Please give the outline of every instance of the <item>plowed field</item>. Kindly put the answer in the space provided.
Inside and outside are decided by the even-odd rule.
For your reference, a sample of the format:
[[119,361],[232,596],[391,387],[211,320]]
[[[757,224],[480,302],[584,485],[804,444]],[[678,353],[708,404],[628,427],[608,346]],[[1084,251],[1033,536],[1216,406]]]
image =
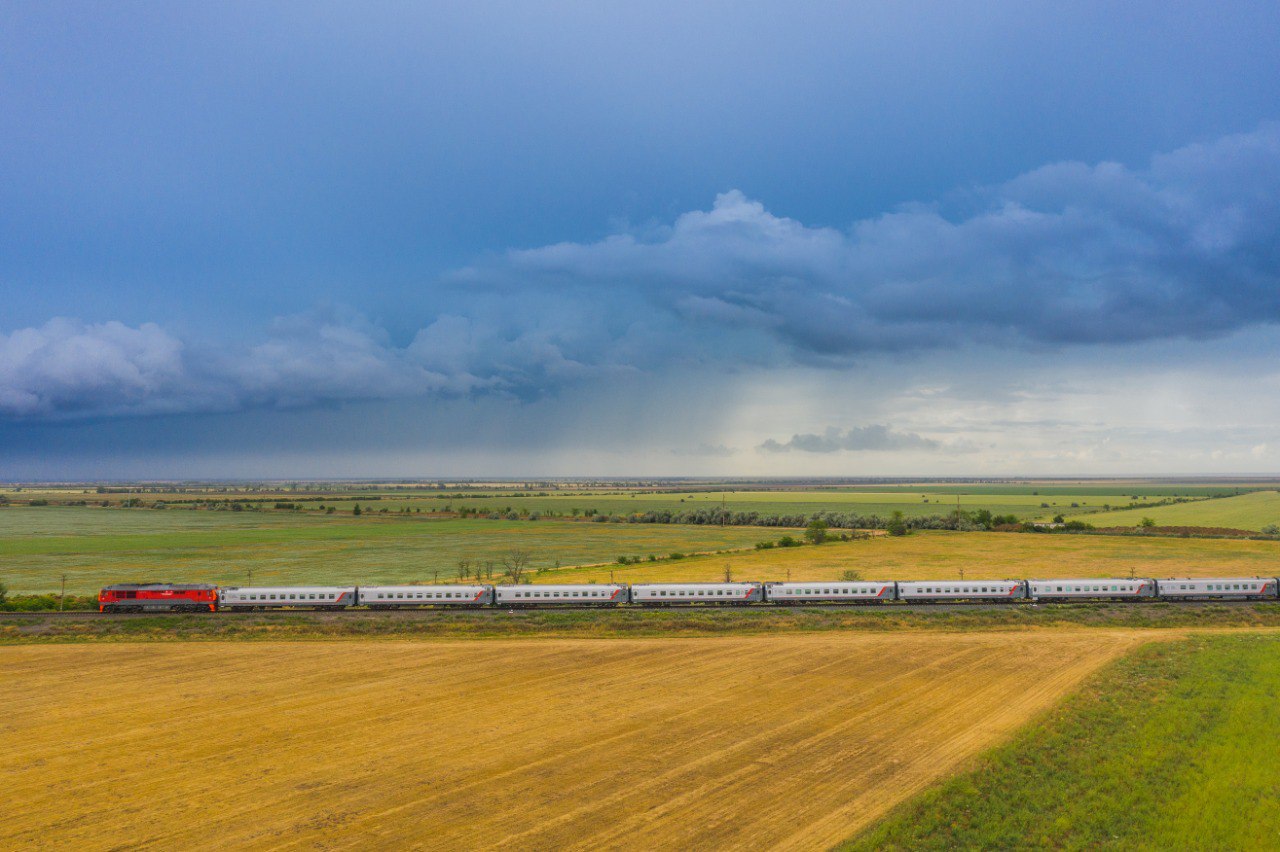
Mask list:
[[702,639],[69,646],[0,647],[0,784],[6,801],[0,848],[391,848],[816,848],[836,843],[1049,707],[1092,671],[1141,640],[1136,634],[1096,631],[1089,633],[878,635]]

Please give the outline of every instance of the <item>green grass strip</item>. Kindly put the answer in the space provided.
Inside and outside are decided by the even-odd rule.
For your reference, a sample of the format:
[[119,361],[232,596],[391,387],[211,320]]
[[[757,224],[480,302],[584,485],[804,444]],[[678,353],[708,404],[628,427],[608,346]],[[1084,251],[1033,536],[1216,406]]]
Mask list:
[[1275,726],[1280,703],[1280,636],[1239,634],[1149,645],[1105,670],[1074,697],[1008,744],[983,757],[976,769],[944,783],[909,802],[845,846],[843,850],[996,849],[1280,849],[1280,764],[1275,745]]

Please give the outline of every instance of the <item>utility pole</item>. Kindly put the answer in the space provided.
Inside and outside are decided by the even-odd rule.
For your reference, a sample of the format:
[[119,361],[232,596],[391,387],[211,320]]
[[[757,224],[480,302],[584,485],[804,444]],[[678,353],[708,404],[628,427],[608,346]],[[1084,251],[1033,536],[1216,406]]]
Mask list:
[[59,604],[59,612],[63,611],[64,607],[65,593],[65,588],[67,575],[65,573],[61,575],[61,590]]

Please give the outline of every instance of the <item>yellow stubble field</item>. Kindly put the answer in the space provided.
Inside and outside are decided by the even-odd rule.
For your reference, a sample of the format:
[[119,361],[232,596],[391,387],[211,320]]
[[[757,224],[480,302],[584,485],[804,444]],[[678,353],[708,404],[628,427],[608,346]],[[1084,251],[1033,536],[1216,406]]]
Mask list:
[[399,848],[816,848],[838,842],[1051,706],[1090,673],[1144,639],[1136,633],[1048,631],[998,634],[836,635],[696,639],[67,645],[0,647],[0,783],[6,803],[0,848],[337,849]]

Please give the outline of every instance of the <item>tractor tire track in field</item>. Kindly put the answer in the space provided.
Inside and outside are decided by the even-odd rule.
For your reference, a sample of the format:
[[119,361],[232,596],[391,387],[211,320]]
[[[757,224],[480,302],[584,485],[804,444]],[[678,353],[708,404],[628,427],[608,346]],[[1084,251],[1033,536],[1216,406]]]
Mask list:
[[842,635],[684,639],[429,641],[313,643],[223,643],[0,647],[0,781],[11,804],[0,829],[0,847],[11,848],[463,848],[814,848],[839,842],[1049,707],[1100,666],[1153,635],[1151,631]]

